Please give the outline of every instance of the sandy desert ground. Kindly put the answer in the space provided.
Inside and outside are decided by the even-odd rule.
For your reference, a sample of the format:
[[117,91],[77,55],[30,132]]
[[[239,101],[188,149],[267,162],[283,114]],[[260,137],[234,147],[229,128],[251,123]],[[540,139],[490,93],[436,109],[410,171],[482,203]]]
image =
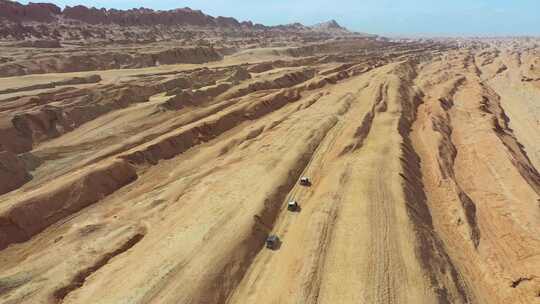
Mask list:
[[[63,42],[62,48],[25,48],[3,41],[0,56],[0,111],[0,303],[62,304],[75,303],[164,303],[449,303],[522,304],[540,303],[540,41],[533,39],[431,40],[396,42],[363,36],[319,37],[313,42],[297,40],[308,34],[295,32],[288,41],[242,42],[218,47],[196,45],[177,47],[171,42],[132,43],[127,46],[82,46]],[[282,241],[273,251],[265,247],[265,239],[273,233]],[[296,213],[286,209],[289,200],[296,200],[301,208]],[[304,175],[312,180],[308,187],[298,183]]]

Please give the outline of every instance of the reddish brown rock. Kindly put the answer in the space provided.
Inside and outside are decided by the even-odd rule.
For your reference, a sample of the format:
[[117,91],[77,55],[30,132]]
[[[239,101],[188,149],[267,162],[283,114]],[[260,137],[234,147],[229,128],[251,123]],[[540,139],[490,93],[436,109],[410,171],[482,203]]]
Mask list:
[[23,161],[19,159],[16,155],[10,152],[6,151],[0,151],[0,194],[6,193],[16,189],[31,179],[31,177],[28,173],[25,165]]
[[0,0],[0,19],[6,19],[11,21],[20,22],[24,21],[47,22],[51,22],[55,20],[55,16],[61,14],[61,9],[55,5],[50,3],[30,3],[26,5],[20,4],[21,3],[5,0]]

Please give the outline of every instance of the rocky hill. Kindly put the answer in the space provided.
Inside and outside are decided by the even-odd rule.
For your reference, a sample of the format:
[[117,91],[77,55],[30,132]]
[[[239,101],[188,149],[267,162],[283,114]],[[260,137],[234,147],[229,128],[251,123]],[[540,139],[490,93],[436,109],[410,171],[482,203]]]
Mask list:
[[[347,35],[351,33],[334,20],[316,25],[312,27],[296,23],[288,25],[274,26],[266,26],[248,21],[240,22],[234,18],[221,16],[215,17],[207,15],[201,11],[188,8],[182,8],[170,10],[154,10],[146,8],[139,8],[126,10],[89,8],[81,5],[71,7],[67,6],[63,9],[53,4],[47,3],[34,3],[24,4],[7,0],[0,0],[0,39],[18,40],[49,39],[70,40],[96,38],[104,40],[117,40],[116,38],[139,41],[144,37],[156,40],[173,38],[178,39],[177,35],[170,36],[169,33],[190,28],[218,29],[222,31],[275,31],[293,33],[321,35]],[[125,28],[139,28],[127,37],[123,34]],[[102,25],[112,26],[107,29],[96,27]],[[115,33],[107,35],[111,31]]]
[[43,3],[29,3],[28,5],[24,5],[19,3],[6,0],[0,0],[0,19],[5,19],[10,21],[21,22],[35,21],[36,22],[53,22],[56,18],[56,16],[60,15],[62,12],[60,8],[53,4]]
[[319,23],[311,27],[313,30],[320,31],[343,32],[348,32],[348,30],[344,27],[343,27],[334,20],[330,20],[330,21]]
[[255,26],[250,22],[239,23],[235,18],[219,17],[216,18],[205,14],[198,10],[193,10],[189,8],[184,8],[165,11],[155,11],[151,9],[143,8],[125,10],[89,8],[81,5],[72,7],[68,6],[63,10],[59,7],[53,4],[47,3],[30,3],[26,5],[20,3],[7,0],[0,0],[0,19],[16,22],[33,22],[50,23],[62,21],[78,21],[89,24],[115,24],[127,26],[158,25],[183,25],[206,26],[220,26],[239,27],[244,26],[251,27]]

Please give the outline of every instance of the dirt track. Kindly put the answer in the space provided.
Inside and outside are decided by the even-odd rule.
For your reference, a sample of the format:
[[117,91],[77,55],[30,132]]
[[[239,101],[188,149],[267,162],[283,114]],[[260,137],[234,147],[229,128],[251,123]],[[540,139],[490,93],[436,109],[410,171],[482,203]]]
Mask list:
[[[433,303],[540,303],[540,56],[537,48],[524,43],[517,47],[503,44],[459,49],[442,44],[389,46],[380,51],[291,57],[257,57],[257,50],[226,58],[218,63],[90,72],[102,76],[98,83],[0,95],[0,192],[0,303]],[[279,250],[268,250],[263,245],[269,232],[281,237]],[[286,209],[288,200],[297,199],[302,209],[294,213]],[[16,78],[0,79],[1,89],[15,88]],[[309,176],[313,182],[309,188],[298,184],[301,176]],[[34,78],[27,77],[24,86],[32,85]],[[65,79],[80,75],[72,72]]]

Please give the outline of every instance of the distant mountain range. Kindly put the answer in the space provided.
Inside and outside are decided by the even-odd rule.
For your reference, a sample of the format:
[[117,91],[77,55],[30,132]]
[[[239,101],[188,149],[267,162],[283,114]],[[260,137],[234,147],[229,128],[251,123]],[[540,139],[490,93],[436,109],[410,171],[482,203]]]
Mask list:
[[78,22],[91,25],[106,24],[112,24],[123,26],[183,25],[190,26],[231,28],[292,30],[297,31],[310,31],[334,33],[350,33],[347,29],[341,26],[334,20],[312,26],[305,26],[299,23],[270,27],[248,21],[240,22],[234,18],[228,17],[213,17],[205,14],[201,11],[188,8],[182,8],[170,10],[154,10],[146,8],[131,9],[127,10],[89,8],[81,5],[71,7],[67,6],[63,9],[51,3],[30,3],[26,5],[17,2],[6,0],[0,0],[0,20],[16,23],[69,23]]

